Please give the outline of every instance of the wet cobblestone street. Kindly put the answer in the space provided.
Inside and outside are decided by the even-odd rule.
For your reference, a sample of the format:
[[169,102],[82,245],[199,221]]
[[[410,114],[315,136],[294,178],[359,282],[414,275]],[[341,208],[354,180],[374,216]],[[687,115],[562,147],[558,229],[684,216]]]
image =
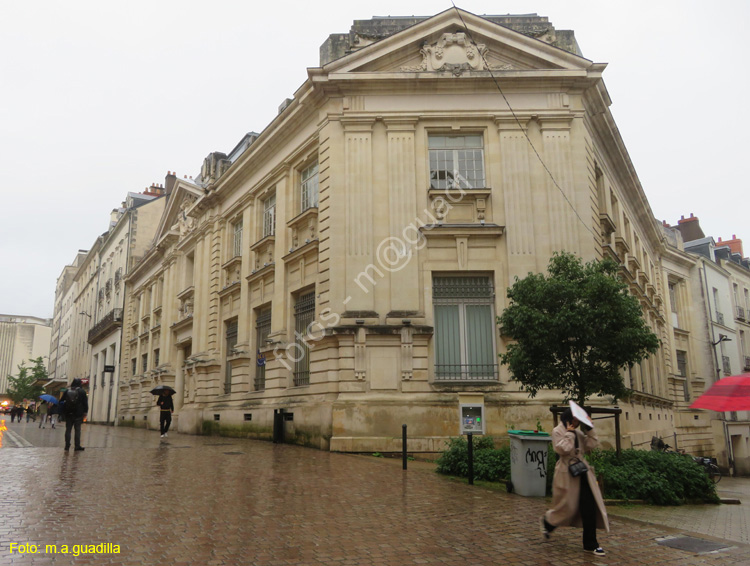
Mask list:
[[[670,527],[611,517],[612,532],[598,538],[608,555],[596,558],[581,551],[581,530],[559,529],[548,543],[541,540],[537,521],[549,502],[491,491],[438,476],[430,464],[410,462],[408,471],[401,470],[401,461],[335,453],[258,441],[173,434],[163,441],[155,431],[84,425],[84,452],[63,452],[63,429],[39,429],[35,423],[11,423],[6,419],[0,454],[2,477],[0,484],[0,564],[235,565],[322,565],[401,566],[414,564],[489,565],[659,564],[664,565],[750,564],[750,546],[728,541],[724,550],[709,554],[695,554],[658,545],[655,539],[684,532]],[[107,544],[118,545],[120,553],[60,554],[62,546]],[[10,544],[37,544],[37,553],[10,552]],[[57,545],[58,555],[46,551],[46,545]]]

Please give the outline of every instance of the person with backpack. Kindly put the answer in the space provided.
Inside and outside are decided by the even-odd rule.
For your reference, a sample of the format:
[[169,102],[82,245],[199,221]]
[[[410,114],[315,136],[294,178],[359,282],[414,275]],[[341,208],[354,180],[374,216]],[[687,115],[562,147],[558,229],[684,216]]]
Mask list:
[[80,379],[76,378],[72,382],[69,388],[62,394],[61,401],[61,414],[65,420],[66,425],[65,436],[65,450],[69,451],[71,442],[71,432],[74,427],[75,430],[74,442],[75,444],[75,451],[82,451],[85,449],[81,445],[81,426],[84,418],[88,412],[88,401],[86,393],[82,387],[82,383]]

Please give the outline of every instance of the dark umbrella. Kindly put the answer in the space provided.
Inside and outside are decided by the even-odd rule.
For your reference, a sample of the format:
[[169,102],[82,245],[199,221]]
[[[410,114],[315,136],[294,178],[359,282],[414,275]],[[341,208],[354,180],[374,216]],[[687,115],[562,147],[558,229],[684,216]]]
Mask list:
[[176,392],[172,387],[165,385],[159,385],[151,390],[150,393],[154,395],[159,395],[163,392],[161,391],[166,391],[171,395],[175,394]]
[[707,409],[721,412],[728,411],[739,411],[750,410],[750,373],[742,374],[723,378],[716,382],[693,403],[690,408],[697,409]]
[[51,395],[47,394],[42,394],[39,398],[50,403],[54,404],[58,404],[59,400],[55,397]]

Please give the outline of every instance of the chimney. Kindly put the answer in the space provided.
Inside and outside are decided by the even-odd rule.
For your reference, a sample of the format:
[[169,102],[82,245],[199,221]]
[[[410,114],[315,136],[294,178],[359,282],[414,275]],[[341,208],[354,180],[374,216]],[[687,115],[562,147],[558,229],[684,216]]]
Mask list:
[[720,237],[718,241],[724,246],[728,246],[731,252],[738,254],[742,257],[744,257],[743,251],[742,240],[737,238],[736,234],[732,234],[732,239],[723,241]]
[[172,192],[177,179],[175,172],[168,171],[166,177],[165,175],[165,180],[164,184],[165,188],[165,193],[168,197]]
[[689,218],[685,218],[683,214],[677,224],[677,229],[681,232],[684,242],[689,242],[705,238],[705,235],[700,226],[698,217],[691,213]]

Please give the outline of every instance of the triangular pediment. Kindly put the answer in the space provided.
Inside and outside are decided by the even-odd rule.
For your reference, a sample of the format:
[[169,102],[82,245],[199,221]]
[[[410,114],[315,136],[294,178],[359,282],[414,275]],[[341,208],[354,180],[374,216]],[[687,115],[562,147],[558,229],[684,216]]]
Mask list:
[[416,72],[433,73],[437,72],[490,71],[585,70],[592,66],[592,61],[462,10],[452,8],[442,13],[362,48],[325,66],[324,70],[330,73],[412,73]]
[[194,222],[190,215],[190,211],[203,194],[203,190],[198,186],[183,180],[177,180],[168,198],[167,204],[158,227],[155,239],[156,244],[171,233],[176,234],[183,235],[192,228]]

